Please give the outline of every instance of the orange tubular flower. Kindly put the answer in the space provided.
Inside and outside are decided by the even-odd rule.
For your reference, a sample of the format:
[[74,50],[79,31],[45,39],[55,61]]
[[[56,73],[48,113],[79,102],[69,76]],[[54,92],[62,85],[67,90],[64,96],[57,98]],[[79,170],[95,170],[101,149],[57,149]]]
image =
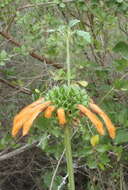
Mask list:
[[[34,102],[30,104],[27,106],[25,107],[31,107],[31,108],[36,106],[43,103],[41,102],[44,102],[44,98],[42,97],[40,98]],[[25,108],[24,107],[24,109],[25,109]]]
[[80,104],[79,103],[78,108],[82,113],[88,117],[95,126],[100,135],[104,135],[106,133],[104,131],[102,122],[99,120],[97,116],[84,106]]
[[92,110],[93,111],[98,114],[99,114],[100,117],[102,117],[105,123],[108,130],[109,134],[112,139],[114,139],[116,135],[116,129],[112,123],[110,119],[102,109],[95,104],[91,102],[89,105]]
[[63,125],[67,123],[65,116],[65,113],[63,108],[59,108],[57,111],[57,114],[60,126],[61,125]]
[[51,105],[52,106],[47,106],[49,107],[45,110],[44,115],[45,118],[51,118],[52,114],[55,109],[55,106]]
[[21,111],[21,112],[14,117],[12,132],[12,136],[14,136],[15,137],[20,129],[23,128],[23,136],[27,134],[33,122],[39,114],[40,113],[44,111],[51,103],[50,101],[44,102],[43,103],[44,98],[42,98],[33,103],[27,106],[22,110]]
[[27,115],[30,110],[33,110],[31,109],[38,105],[42,103],[44,100],[44,98],[41,98],[31,104],[25,107],[25,108],[20,111],[20,113],[15,116],[13,123],[13,125],[16,125],[16,123],[21,122],[21,117],[22,119],[22,123],[24,118],[25,121],[26,119],[26,117],[23,117]]

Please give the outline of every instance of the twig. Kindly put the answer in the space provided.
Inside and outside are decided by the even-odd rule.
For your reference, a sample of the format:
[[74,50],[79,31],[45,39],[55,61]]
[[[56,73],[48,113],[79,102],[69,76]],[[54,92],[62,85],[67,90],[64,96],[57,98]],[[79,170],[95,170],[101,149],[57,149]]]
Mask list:
[[20,148],[8,153],[1,156],[0,157],[0,161],[6,160],[11,158],[22,153],[23,152],[29,150],[31,148],[35,147],[36,146],[38,142],[36,142],[38,141],[34,142],[31,144],[27,144],[24,146]]
[[[48,6],[53,5],[57,5],[60,3],[52,2],[46,2],[48,3],[43,3],[29,4],[24,6],[17,9],[19,11],[23,9],[30,8],[38,6]],[[76,1],[77,3],[77,0],[66,0],[62,1],[62,3],[66,3],[75,2]]]
[[49,190],[52,190],[53,185],[55,177],[57,172],[62,159],[65,153],[65,148],[63,152],[64,153],[62,153],[60,158],[58,162],[53,175],[52,178]]
[[9,81],[2,78],[0,78],[0,82],[1,82],[11,87],[12,88],[16,89],[23,93],[31,95],[32,94],[31,90],[30,90],[26,88],[15,85],[9,82]]
[[[59,69],[60,68],[61,68],[63,67],[59,64],[55,63],[52,61],[47,59],[46,57],[42,56],[39,55],[32,51],[33,52],[29,52],[29,55],[38,60],[42,62],[46,61],[45,62],[45,63],[53,66]],[[9,40],[9,42],[10,42],[16,46],[20,47],[23,45],[21,44],[14,39],[13,38],[11,35],[6,32],[2,31],[0,31],[0,35],[1,35],[5,38]]]

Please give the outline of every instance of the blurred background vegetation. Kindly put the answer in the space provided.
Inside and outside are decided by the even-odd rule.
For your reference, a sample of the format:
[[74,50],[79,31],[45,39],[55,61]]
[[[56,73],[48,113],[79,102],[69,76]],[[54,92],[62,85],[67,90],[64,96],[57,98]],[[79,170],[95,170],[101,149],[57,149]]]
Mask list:
[[[1,190],[50,190],[50,184],[52,190],[67,190],[67,177],[65,163],[65,158],[62,154],[64,149],[63,144],[62,132],[57,126],[51,125],[49,121],[40,117],[36,122],[29,135],[25,137],[20,136],[16,139],[11,138],[11,131],[13,118],[19,110],[36,99],[42,94],[43,95],[54,86],[66,83],[66,69],[65,65],[66,55],[66,48],[65,39],[60,31],[68,24],[72,22],[73,25],[72,30],[78,30],[80,35],[73,35],[70,45],[71,65],[71,75],[72,83],[79,85],[87,90],[88,94],[93,98],[98,105],[103,108],[117,127],[117,135],[114,141],[105,136],[101,138],[96,146],[92,147],[89,139],[97,132],[87,129],[93,126],[87,120],[83,122],[83,126],[74,129],[75,133],[72,139],[72,143],[75,173],[76,190],[124,190],[128,189],[128,88],[128,4],[127,0],[26,0],[1,0],[0,3],[0,186]],[[57,164],[59,167],[55,174]]]

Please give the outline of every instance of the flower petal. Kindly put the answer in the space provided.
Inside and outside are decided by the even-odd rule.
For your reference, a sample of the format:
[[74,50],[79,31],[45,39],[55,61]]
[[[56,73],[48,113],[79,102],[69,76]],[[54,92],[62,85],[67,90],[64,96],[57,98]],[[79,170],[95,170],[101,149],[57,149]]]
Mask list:
[[114,125],[112,123],[110,119],[107,115],[100,107],[93,103],[90,103],[89,105],[92,110],[93,111],[98,114],[99,114],[100,118],[101,116],[104,121],[108,130],[109,134],[112,139],[114,139],[116,135],[116,129]]
[[15,124],[20,121],[22,117],[23,118],[25,119],[25,114],[27,116],[30,111],[31,113],[32,109],[30,108],[34,108],[36,105],[36,108],[39,104],[43,103],[44,99],[45,98],[41,98],[31,104],[22,109],[14,118],[13,125],[17,125]]
[[51,118],[52,114],[52,113],[55,109],[55,106],[51,105],[52,106],[47,106],[49,107],[45,110],[44,115],[45,118]]
[[43,110],[47,108],[46,107],[52,102],[48,101],[43,103],[40,102],[40,105],[39,102],[36,104],[37,101],[27,106],[22,110],[21,111],[21,112],[14,117],[14,119],[12,131],[12,136],[16,136],[19,130],[23,127],[24,123],[30,119],[32,118],[30,117],[32,117],[34,113],[38,112],[38,110],[40,110],[38,114],[42,111],[45,111]]
[[44,97],[42,97],[40,98],[34,102],[28,105],[27,107],[34,107],[38,105],[43,103],[44,101]]
[[38,106],[33,112],[28,119],[23,125],[23,130],[22,135],[24,136],[28,134],[30,128],[33,123],[33,122],[39,114],[40,113],[46,109],[48,107],[46,106],[50,106],[48,105],[52,102],[48,101]]
[[100,135],[104,135],[106,133],[104,131],[102,122],[98,119],[98,117],[87,108],[84,106],[80,104],[79,103],[78,108],[84,115],[85,115],[89,118],[96,128]]
[[67,123],[65,116],[65,113],[63,108],[59,108],[57,111],[57,115],[59,122],[60,125],[63,125]]
[[29,117],[31,115],[32,109],[25,108],[25,111],[24,109],[22,113],[22,111],[14,117],[13,124],[12,132],[12,136],[14,136],[15,137],[20,129],[21,129],[24,123]]

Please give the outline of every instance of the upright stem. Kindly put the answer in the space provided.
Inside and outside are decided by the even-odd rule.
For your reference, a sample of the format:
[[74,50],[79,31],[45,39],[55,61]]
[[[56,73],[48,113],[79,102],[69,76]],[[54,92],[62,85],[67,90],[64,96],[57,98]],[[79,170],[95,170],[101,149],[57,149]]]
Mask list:
[[[69,185],[69,190],[75,190],[74,177],[74,172],[72,158],[71,142],[71,137],[70,130],[69,126],[65,126],[64,131],[64,140],[66,152],[64,153],[66,153],[67,169],[68,173]],[[67,55],[66,61],[67,69],[67,83],[69,87],[70,83],[71,76],[70,63],[70,40],[71,32],[69,27],[67,31],[66,42],[66,49],[67,53],[66,51]]]
[[68,29],[67,34],[66,44],[67,56],[66,62],[67,66],[67,75],[68,87],[70,84],[71,73],[70,68],[70,48],[69,50],[70,46],[69,48],[70,36],[70,29]]
[[72,158],[71,142],[71,138],[70,129],[68,126],[65,126],[64,131],[64,140],[66,152],[67,169],[68,173],[69,185],[69,190],[75,190],[74,177],[74,172]]

